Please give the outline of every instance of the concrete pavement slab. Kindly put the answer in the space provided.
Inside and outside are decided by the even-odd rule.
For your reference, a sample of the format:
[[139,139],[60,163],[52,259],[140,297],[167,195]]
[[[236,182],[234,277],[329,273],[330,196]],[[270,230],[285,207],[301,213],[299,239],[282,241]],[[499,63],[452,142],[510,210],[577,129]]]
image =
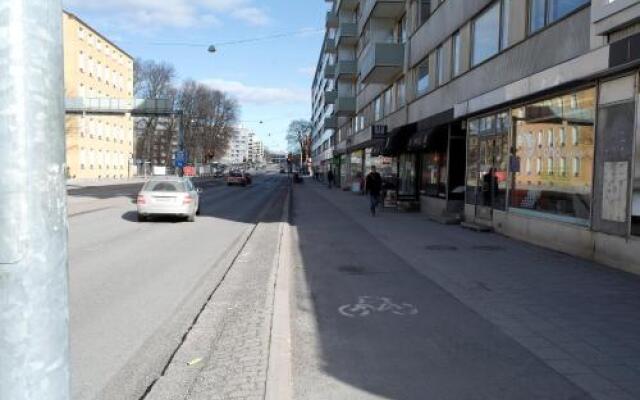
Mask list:
[[[556,349],[571,356],[576,369],[589,368],[589,373],[599,377],[624,393],[631,394],[621,381],[612,376],[606,378],[596,372],[592,367],[596,365],[614,365],[639,357],[638,350],[633,341],[640,336],[637,311],[640,307],[640,278],[587,261],[520,242],[494,234],[479,234],[458,228],[434,224],[419,214],[380,213],[379,218],[368,218],[366,202],[362,197],[327,189],[316,185],[307,185],[300,195],[326,201],[347,219],[373,237],[379,246],[384,246],[422,275],[435,282],[465,305],[499,328],[503,333],[525,345],[532,337],[546,339]],[[527,348],[540,359],[547,359],[549,347],[533,345]],[[599,399],[603,393],[579,382],[575,383]],[[455,251],[434,250],[439,246],[455,246]]]
[[[390,249],[385,242],[364,228],[348,213],[306,185],[294,191],[294,221],[298,244],[295,257],[296,273],[296,292],[293,323],[294,385],[296,399],[438,399],[446,400],[489,399],[519,400],[534,399],[591,399],[588,394],[540,360],[497,327],[457,299]],[[436,234],[420,246],[422,252],[425,244],[447,244],[456,242],[444,241]],[[402,232],[390,229],[382,229],[389,236]],[[472,282],[462,282],[466,288],[478,286]],[[371,218],[367,214],[355,218]]]

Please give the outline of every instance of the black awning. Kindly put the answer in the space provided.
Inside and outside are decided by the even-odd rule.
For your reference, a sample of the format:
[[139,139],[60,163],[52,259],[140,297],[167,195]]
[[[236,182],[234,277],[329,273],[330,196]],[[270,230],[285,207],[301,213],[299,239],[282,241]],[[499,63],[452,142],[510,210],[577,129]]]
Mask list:
[[451,109],[444,112],[437,114],[425,119],[418,121],[417,126],[417,131],[409,140],[407,145],[408,150],[415,151],[436,147],[440,144],[444,144],[446,147],[446,140],[448,137],[448,126],[454,119],[454,110]]
[[387,138],[386,143],[382,152],[383,155],[390,156],[397,155],[407,150],[407,145],[409,140],[417,131],[417,123],[412,123],[395,129],[390,132]]

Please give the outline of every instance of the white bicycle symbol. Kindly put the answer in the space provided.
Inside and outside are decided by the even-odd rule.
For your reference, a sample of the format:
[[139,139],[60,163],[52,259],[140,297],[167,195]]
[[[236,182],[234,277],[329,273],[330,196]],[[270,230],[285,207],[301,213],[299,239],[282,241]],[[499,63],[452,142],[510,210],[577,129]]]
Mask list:
[[356,304],[348,304],[341,306],[338,310],[341,315],[349,318],[370,316],[373,313],[390,313],[401,316],[412,315],[418,314],[418,309],[413,305],[409,303],[404,303],[396,304],[390,299],[386,297],[360,296]]

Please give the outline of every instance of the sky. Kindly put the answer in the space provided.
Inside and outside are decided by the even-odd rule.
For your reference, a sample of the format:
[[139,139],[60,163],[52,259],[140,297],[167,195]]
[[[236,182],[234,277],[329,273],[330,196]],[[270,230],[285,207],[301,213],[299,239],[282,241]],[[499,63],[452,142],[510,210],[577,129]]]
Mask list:
[[[289,122],[294,119],[309,119],[311,114],[311,86],[322,43],[327,4],[324,0],[62,0],[66,9],[74,13],[134,57],[148,60],[165,61],[176,66],[177,82],[191,78],[227,92],[238,100],[241,108],[241,124],[255,131],[271,150],[286,151],[286,132]],[[228,43],[263,37],[288,34],[282,37],[237,44]],[[217,52],[212,54],[206,50],[211,44],[216,45]]]

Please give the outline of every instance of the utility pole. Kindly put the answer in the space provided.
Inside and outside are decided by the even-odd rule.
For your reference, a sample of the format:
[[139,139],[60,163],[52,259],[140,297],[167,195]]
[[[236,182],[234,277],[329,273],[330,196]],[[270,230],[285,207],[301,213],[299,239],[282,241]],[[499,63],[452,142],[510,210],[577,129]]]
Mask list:
[[3,172],[0,176],[0,399],[15,400],[69,400],[68,291],[67,215],[66,210],[63,62],[61,0],[0,0],[0,32],[4,33],[0,51],[0,74],[2,81],[0,92],[0,159],[3,163]]

